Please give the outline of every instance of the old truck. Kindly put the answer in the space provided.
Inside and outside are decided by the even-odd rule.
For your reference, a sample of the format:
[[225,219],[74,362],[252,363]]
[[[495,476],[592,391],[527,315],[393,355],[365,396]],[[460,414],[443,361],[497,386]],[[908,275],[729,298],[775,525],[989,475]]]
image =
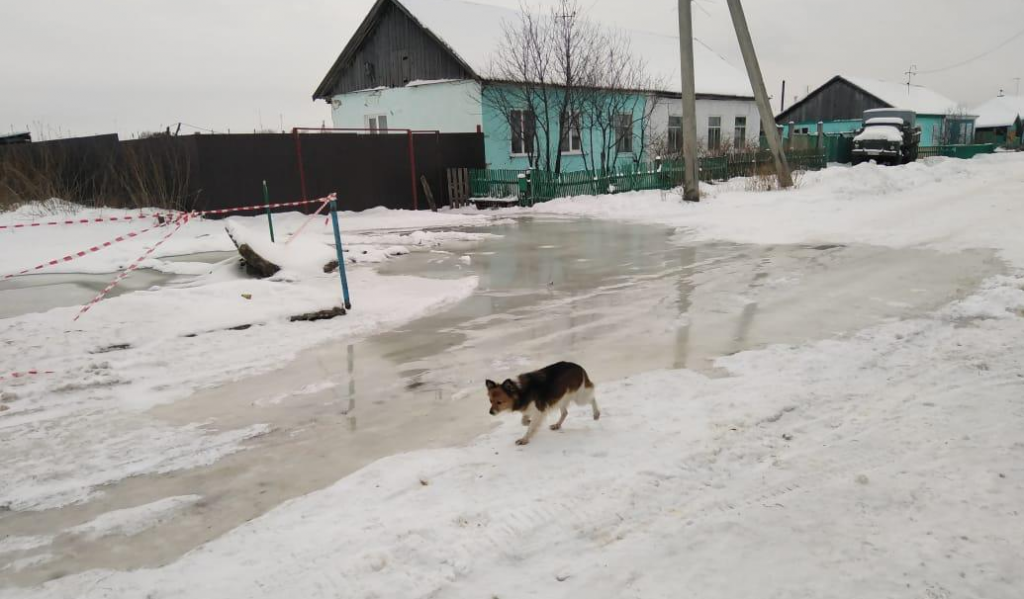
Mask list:
[[856,134],[853,140],[852,161],[854,165],[874,159],[878,164],[905,164],[917,160],[922,129],[916,125],[916,113],[908,110],[890,109],[874,109],[863,112],[863,126]]

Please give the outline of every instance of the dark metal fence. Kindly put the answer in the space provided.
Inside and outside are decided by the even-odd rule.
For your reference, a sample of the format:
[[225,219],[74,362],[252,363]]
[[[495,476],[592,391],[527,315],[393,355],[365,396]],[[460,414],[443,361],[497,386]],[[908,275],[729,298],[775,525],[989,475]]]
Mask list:
[[267,180],[273,202],[302,199],[304,177],[309,198],[337,192],[340,208],[355,211],[377,206],[406,209],[425,208],[427,202],[417,202],[423,176],[440,204],[448,201],[444,176],[447,168],[480,168],[485,166],[483,136],[478,133],[365,134],[356,132],[332,133],[301,133],[301,161],[295,136],[288,134],[250,134],[162,136],[122,142],[114,135],[0,147],[0,205],[59,197],[83,204],[121,207],[156,206],[186,210],[209,210],[256,204],[262,200],[262,181]]

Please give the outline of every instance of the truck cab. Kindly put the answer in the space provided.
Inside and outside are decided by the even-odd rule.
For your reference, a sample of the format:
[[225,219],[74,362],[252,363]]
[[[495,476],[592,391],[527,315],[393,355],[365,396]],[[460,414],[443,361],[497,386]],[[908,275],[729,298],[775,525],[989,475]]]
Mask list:
[[863,127],[857,131],[853,141],[852,160],[854,165],[874,159],[878,164],[905,164],[916,160],[921,137],[921,129],[916,124],[916,113],[908,110],[890,109],[876,109],[863,112]]

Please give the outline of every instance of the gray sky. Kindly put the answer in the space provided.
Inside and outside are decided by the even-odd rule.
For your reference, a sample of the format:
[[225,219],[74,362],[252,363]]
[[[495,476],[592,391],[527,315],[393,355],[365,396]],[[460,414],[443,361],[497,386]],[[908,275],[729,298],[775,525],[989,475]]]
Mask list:
[[[315,126],[330,118],[328,105],[309,97],[374,0],[0,0],[0,131],[25,130],[48,137],[115,132],[125,136],[183,122],[203,128],[238,132],[298,125]],[[744,0],[769,89],[777,104],[781,79],[788,80],[787,103],[838,73],[899,81],[913,63],[923,72],[952,65],[986,52],[1024,29],[1024,0]],[[1016,88],[1015,77],[1024,77],[1024,40],[1024,36],[966,66],[914,79],[970,107],[996,95],[1001,88],[1012,94]],[[676,25],[676,0],[583,0],[595,18],[621,26],[670,33]],[[742,66],[724,0],[695,0],[695,35],[738,66]],[[518,0],[476,0],[515,8]]]

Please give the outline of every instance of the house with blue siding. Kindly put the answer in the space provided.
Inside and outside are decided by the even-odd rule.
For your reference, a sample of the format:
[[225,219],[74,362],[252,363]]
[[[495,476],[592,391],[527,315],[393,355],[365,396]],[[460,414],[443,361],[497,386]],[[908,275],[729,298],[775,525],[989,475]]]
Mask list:
[[797,133],[815,133],[820,121],[826,134],[854,132],[861,127],[863,112],[870,109],[887,108],[910,110],[917,114],[917,123],[922,129],[921,145],[925,147],[948,144],[971,144],[974,137],[974,124],[977,117],[966,112],[957,102],[923,86],[889,82],[860,77],[836,76],[776,116],[776,122],[783,127],[784,135],[789,137],[791,130]]
[[[556,143],[562,172],[592,168],[599,155],[609,126],[614,127],[611,162],[640,162],[681,148],[682,111],[678,37],[641,32],[625,32],[631,51],[644,61],[658,83],[655,88],[615,90],[620,113],[602,128],[592,123],[577,122],[563,126],[568,135],[553,140],[539,131],[537,110],[499,100],[511,84],[494,76],[493,62],[506,28],[519,23],[520,13],[500,7],[461,0],[378,0],[317,88],[313,99],[329,102],[334,128],[357,128],[379,133],[392,129],[483,133],[487,165],[494,169],[523,169],[540,166],[537,156]],[[755,145],[760,135],[759,117],[747,76],[699,42],[695,46],[698,136],[707,149]]]

